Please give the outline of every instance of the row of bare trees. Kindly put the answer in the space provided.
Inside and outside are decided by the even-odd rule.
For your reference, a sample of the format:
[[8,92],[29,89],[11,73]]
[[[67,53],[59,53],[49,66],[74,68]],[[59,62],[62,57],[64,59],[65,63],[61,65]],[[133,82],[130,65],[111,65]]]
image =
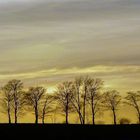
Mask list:
[[[23,83],[19,80],[11,80],[5,85],[1,88],[1,102],[2,112],[7,114],[8,119],[9,123],[13,123],[12,119],[14,116],[14,123],[18,123],[18,118],[23,116],[26,113],[33,113],[35,117],[35,123],[38,123],[40,118],[42,121],[42,123],[45,123],[45,118],[50,115],[57,112],[57,114],[63,114],[65,117],[65,123],[69,125],[69,115],[73,113],[77,115],[79,119],[79,123],[86,124],[86,118],[90,116],[87,113],[87,111],[90,111],[93,126],[95,125],[95,121],[97,114],[101,113],[106,110],[110,110],[112,113],[114,125],[118,124],[117,123],[117,112],[120,108],[122,104],[126,104],[133,107],[136,112],[139,125],[140,123],[140,92],[128,92],[126,96],[122,98],[119,92],[115,90],[103,92],[102,89],[104,82],[100,79],[95,79],[87,76],[85,77],[79,77],[72,81],[67,81],[62,83],[58,85],[56,92],[52,94],[48,94],[44,87],[31,87],[27,90],[24,89]],[[124,121],[128,121],[125,118]]]

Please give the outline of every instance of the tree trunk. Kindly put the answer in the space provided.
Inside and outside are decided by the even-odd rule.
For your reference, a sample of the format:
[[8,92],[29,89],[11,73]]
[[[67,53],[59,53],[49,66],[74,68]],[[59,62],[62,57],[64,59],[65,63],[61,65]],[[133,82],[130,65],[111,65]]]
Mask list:
[[10,112],[8,112],[8,119],[10,125],[11,123],[11,119]]
[[140,123],[140,113],[139,115],[139,125]]
[[85,86],[85,92],[83,105],[83,124],[85,124],[86,112],[86,100],[87,88]]
[[83,112],[83,124],[85,124],[85,102],[84,100]]
[[68,124],[68,111],[66,111],[66,124]]
[[65,119],[67,125],[69,122],[68,121],[69,109],[69,94],[67,94],[66,97],[67,102],[66,103],[66,119],[65,117],[66,121]]
[[138,115],[138,124],[140,124],[140,114],[139,109],[137,109]]
[[79,113],[79,115],[80,123],[83,124],[83,119],[81,113]]
[[17,103],[16,90],[14,90],[14,113],[15,121],[15,125],[17,122],[17,107],[18,107]]
[[84,124],[84,121],[81,113],[78,113],[79,115],[80,124]]
[[17,124],[17,108],[15,108],[15,124]]
[[65,117],[66,121],[65,119],[66,124],[68,124],[68,116],[69,114],[68,113],[69,109],[68,104],[69,106],[68,100],[67,98],[66,112],[65,111],[66,115],[65,113],[66,117],[65,115],[66,119]]
[[95,125],[95,116],[94,107],[93,98],[91,101],[92,108],[91,106],[92,110],[92,124]]
[[43,125],[45,122],[45,116],[46,112],[45,111],[46,107],[45,105],[43,109],[42,120]]
[[95,116],[96,115],[92,114],[92,124],[95,125]]
[[38,112],[36,110],[35,117],[35,124],[38,124]]
[[115,110],[113,110],[113,114],[114,124],[115,126],[117,124],[116,119],[116,115]]
[[136,103],[136,108],[138,115],[138,122],[140,125],[140,111],[138,105]]
[[10,105],[8,101],[8,120],[9,124],[11,124],[11,120],[10,109]]
[[17,101],[15,96],[15,110],[14,114],[15,118],[15,125],[17,122]]
[[38,105],[36,101],[35,105],[36,103],[35,108],[35,124],[38,124]]

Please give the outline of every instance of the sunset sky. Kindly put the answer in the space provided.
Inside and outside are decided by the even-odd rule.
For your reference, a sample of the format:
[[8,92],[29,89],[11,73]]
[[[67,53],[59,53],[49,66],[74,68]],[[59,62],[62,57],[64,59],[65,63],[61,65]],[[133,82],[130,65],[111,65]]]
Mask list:
[[69,80],[79,75],[90,75],[93,77],[97,77],[102,78],[105,82],[105,88],[110,89],[115,89],[124,92],[131,90],[140,90],[140,33],[140,0],[0,0],[0,82],[1,86],[11,79],[21,79],[25,84],[25,86],[36,85],[47,85],[50,91],[58,83],[65,80]]

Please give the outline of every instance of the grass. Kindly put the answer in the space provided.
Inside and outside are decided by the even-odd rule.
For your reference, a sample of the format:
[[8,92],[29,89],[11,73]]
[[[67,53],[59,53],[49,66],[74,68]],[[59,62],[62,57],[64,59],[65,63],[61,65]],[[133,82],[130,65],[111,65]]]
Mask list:
[[[122,140],[133,140],[137,139],[138,136],[140,140],[140,125],[130,124],[132,125],[115,125],[117,126],[111,125],[95,125],[97,126],[89,125],[76,125],[72,124],[68,125],[62,124],[0,124],[0,134],[11,138],[12,137],[20,139],[21,138],[27,137],[27,138],[31,137],[32,140],[34,136],[36,138],[42,139],[44,140],[44,138],[49,140],[50,139],[69,139],[69,138],[73,140],[74,139],[82,140],[82,139],[86,140],[90,139],[109,140],[115,140],[113,139]],[[17,136],[20,135],[20,137]]]

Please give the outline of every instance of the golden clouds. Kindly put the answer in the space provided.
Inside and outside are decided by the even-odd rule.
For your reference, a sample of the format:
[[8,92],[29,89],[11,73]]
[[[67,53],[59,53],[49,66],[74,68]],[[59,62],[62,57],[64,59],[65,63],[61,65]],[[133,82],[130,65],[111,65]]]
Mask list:
[[16,78],[23,79],[28,79],[44,77],[51,76],[57,75],[55,76],[64,75],[69,75],[82,74],[80,75],[85,74],[101,74],[103,75],[108,74],[112,75],[110,74],[120,74],[124,73],[128,74],[135,73],[139,73],[140,71],[140,66],[135,66],[131,65],[133,66],[96,66],[84,68],[79,68],[75,67],[67,69],[59,69],[55,68],[53,69],[43,70],[31,72],[23,73],[7,74],[0,75],[0,79],[2,80],[7,79],[12,79]]

